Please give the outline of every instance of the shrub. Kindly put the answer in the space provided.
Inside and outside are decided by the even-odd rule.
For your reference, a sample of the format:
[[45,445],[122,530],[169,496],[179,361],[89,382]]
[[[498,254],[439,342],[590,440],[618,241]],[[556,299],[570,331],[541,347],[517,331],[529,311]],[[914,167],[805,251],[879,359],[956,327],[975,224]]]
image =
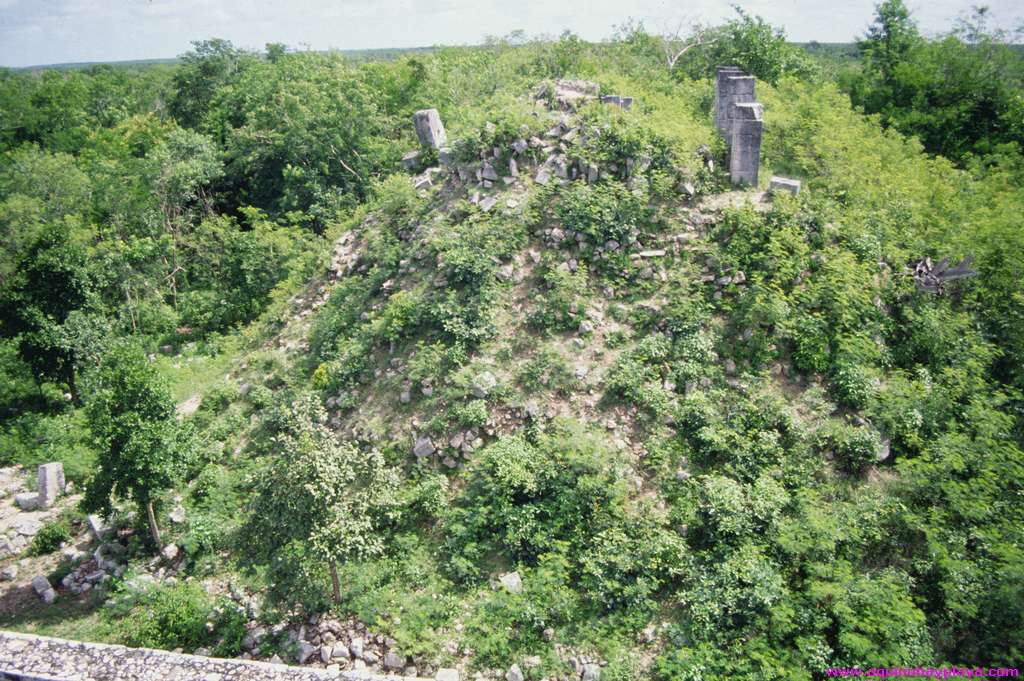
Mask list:
[[641,190],[629,190],[619,182],[609,182],[592,185],[576,181],[560,197],[555,209],[555,215],[565,228],[586,235],[591,246],[604,246],[609,239],[626,245],[631,232],[646,224],[649,217],[646,194]]
[[536,328],[549,331],[567,331],[576,329],[583,320],[588,291],[586,266],[580,264],[576,272],[560,267],[557,259],[546,255],[539,268],[540,286],[541,290],[534,313],[530,316],[529,323]]
[[64,542],[71,541],[72,535],[67,523],[63,521],[59,521],[42,526],[40,530],[33,538],[28,551],[29,555],[40,556],[52,553],[60,548]]
[[451,418],[462,427],[478,427],[482,426],[487,422],[488,414],[486,401],[482,399],[477,399],[466,402],[457,404],[452,406],[449,412]]
[[528,392],[537,392],[549,389],[566,395],[581,384],[564,358],[555,350],[551,348],[543,348],[527,361],[522,366],[516,377],[519,384]]
[[184,648],[190,651],[209,643],[210,635],[206,629],[207,618],[213,606],[212,600],[199,584],[189,581],[169,586],[162,586],[143,598],[139,604],[142,608],[122,620],[125,630],[123,636],[126,644],[131,646],[164,649]]
[[517,436],[505,437],[483,449],[472,470],[469,486],[456,501],[445,522],[446,548],[451,557],[449,568],[457,579],[469,581],[479,578],[484,557],[494,552],[506,555],[514,562],[534,563],[538,556],[566,545],[571,554],[590,543],[592,532],[622,516],[625,499],[625,484],[610,467],[612,456],[597,438],[565,424],[553,434],[543,436],[536,446]]
[[856,426],[840,421],[832,421],[817,434],[818,446],[825,449],[831,449],[839,466],[844,470],[850,473],[859,473],[869,466],[877,462],[877,457],[881,447],[880,437],[877,431],[872,428],[864,426]]

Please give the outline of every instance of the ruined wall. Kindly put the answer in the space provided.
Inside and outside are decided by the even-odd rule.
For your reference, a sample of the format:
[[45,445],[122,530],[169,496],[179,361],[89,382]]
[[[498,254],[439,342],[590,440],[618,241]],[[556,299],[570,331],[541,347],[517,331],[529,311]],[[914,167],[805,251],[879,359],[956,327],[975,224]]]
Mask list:
[[370,674],[364,671],[336,671],[306,668],[252,661],[211,658],[146,649],[135,649],[122,646],[80,642],[9,632],[0,632],[0,679],[7,678],[31,680],[90,681],[251,681],[351,681],[362,680],[417,681],[414,677]]

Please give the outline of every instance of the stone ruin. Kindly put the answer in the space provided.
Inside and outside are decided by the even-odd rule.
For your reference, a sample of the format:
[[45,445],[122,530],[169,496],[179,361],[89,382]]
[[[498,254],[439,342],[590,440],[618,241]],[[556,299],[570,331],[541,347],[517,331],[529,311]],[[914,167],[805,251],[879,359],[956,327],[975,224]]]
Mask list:
[[760,150],[763,128],[763,106],[756,102],[755,79],[735,66],[718,67],[716,78],[714,107],[715,127],[725,139],[731,180],[734,185],[745,184],[756,185],[758,181]]
[[[632,97],[601,93],[597,83],[579,80],[557,80],[540,83],[531,93],[536,105],[544,104],[548,113],[554,117],[554,126],[541,137],[522,138],[513,142],[507,169],[497,161],[505,157],[503,149],[484,150],[478,162],[457,162],[437,109],[424,109],[414,113],[413,122],[421,147],[436,149],[439,166],[426,169],[413,183],[417,190],[433,186],[437,175],[451,174],[460,183],[470,183],[475,179],[480,188],[487,189],[498,183],[513,184],[528,163],[527,151],[546,159],[539,164],[534,181],[541,186],[553,181],[583,179],[591,184],[610,172],[631,184],[634,174],[644,172],[651,162],[649,158],[628,159],[622,169],[600,168],[582,161],[572,162],[567,153],[568,146],[589,133],[572,117],[582,106],[593,101],[630,111],[634,101]],[[760,153],[764,124],[763,106],[756,101],[756,79],[735,66],[722,66],[717,69],[714,108],[715,127],[725,140],[729,174],[733,185],[758,186]],[[800,181],[782,177],[772,177],[770,190],[773,194],[782,193],[799,194]],[[421,150],[413,150],[403,156],[402,166],[413,173],[423,163]],[[496,205],[497,198],[473,193],[470,203],[479,204],[486,213]],[[713,169],[712,153],[708,147],[702,147],[707,167]],[[694,195],[692,183],[682,181],[680,191]]]
[[[614,175],[631,184],[635,175],[646,172],[653,160],[646,156],[627,159],[623,167],[601,168],[591,163],[570,160],[566,150],[578,139],[590,134],[582,128],[575,115],[586,103],[595,102],[629,111],[635,102],[634,97],[614,94],[602,95],[598,84],[587,80],[560,80],[542,82],[531,93],[535,105],[543,108],[546,115],[551,116],[552,127],[540,137],[527,135],[513,141],[509,149],[494,148],[482,151],[479,160],[459,162],[452,147],[448,145],[447,135],[437,109],[420,110],[413,115],[413,124],[421,146],[437,149],[438,166],[427,168],[414,179],[414,187],[418,190],[433,186],[439,175],[449,177],[457,184],[471,184],[475,181],[479,189],[488,190],[499,183],[513,185],[537,155],[544,159],[536,170],[534,181],[539,184],[582,178],[589,183],[597,182],[600,177]],[[404,170],[414,173],[423,161],[422,150],[411,150],[401,158]],[[478,191],[471,194],[470,203],[480,206],[485,213],[497,205],[497,197],[483,195]],[[494,123],[487,123],[488,129],[493,131]]]
[[15,495],[15,504],[23,510],[47,509],[53,506],[60,494],[64,493],[66,484],[62,463],[58,462],[51,462],[38,466],[38,491],[34,493],[30,492]]
[[[715,88],[714,111],[715,127],[725,140],[731,182],[735,185],[744,184],[754,186],[758,184],[760,149],[763,131],[763,106],[756,101],[756,78],[745,73],[738,66],[722,66],[717,69]],[[770,183],[771,193],[787,192],[793,195],[799,194],[801,187],[800,181],[784,177],[772,176]]]

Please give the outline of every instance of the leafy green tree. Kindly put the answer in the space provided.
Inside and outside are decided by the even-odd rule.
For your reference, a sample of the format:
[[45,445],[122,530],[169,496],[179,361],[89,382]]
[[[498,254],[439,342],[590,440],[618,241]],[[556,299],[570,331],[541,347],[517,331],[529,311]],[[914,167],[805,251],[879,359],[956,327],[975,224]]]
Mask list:
[[879,113],[885,123],[895,127],[905,134],[918,136],[929,151],[963,164],[971,154],[993,154],[1002,143],[1024,144],[1024,127],[1021,123],[1020,91],[1024,84],[1024,58],[1008,45],[1013,37],[1004,31],[989,29],[986,8],[977,8],[970,18],[962,19],[954,30],[935,39],[928,40],[919,35],[909,12],[902,0],[886,0],[877,7],[876,20],[859,46],[864,62],[862,73],[847,82],[853,101],[869,113]]
[[169,133],[152,154],[155,175],[153,186],[158,199],[164,234],[170,239],[170,260],[167,267],[170,271],[166,274],[175,308],[178,302],[178,280],[183,267],[179,259],[180,243],[190,230],[197,215],[208,214],[212,209],[206,189],[211,182],[220,176],[222,169],[219,155],[211,140],[201,134],[185,129],[176,129]]
[[875,20],[858,46],[864,57],[868,69],[876,70],[885,84],[891,86],[895,80],[897,67],[904,61],[912,49],[921,43],[921,37],[911,17],[910,12],[903,0],[885,0],[876,6]]
[[76,381],[76,350],[81,347],[67,322],[75,311],[97,311],[98,305],[93,276],[85,250],[68,223],[61,222],[43,226],[36,240],[20,256],[12,274],[0,283],[0,331],[3,337],[17,339],[21,356],[34,369],[39,383],[45,380],[61,382],[67,386],[75,400],[79,397]]
[[394,126],[388,115],[380,109],[381,96],[361,79],[359,71],[335,56],[306,53],[291,55],[275,63],[263,62],[251,66],[239,78],[238,87],[222,89],[210,113],[208,124],[212,134],[224,140],[226,172],[223,185],[230,193],[233,206],[255,206],[276,216],[302,211],[318,230],[334,217],[339,207],[350,206],[367,197],[372,178],[399,159],[399,147],[387,137]]
[[325,425],[326,414],[318,399],[309,392],[298,397],[283,416],[283,430],[273,439],[279,455],[262,470],[255,481],[255,495],[251,503],[248,524],[244,531],[250,551],[264,562],[274,562],[297,545],[315,559],[327,565],[331,573],[333,600],[341,601],[338,564],[351,560],[363,560],[379,555],[386,546],[385,527],[397,510],[397,472],[386,465],[382,454],[377,450],[363,451],[350,444],[341,442]]
[[699,28],[699,33],[694,39],[694,47],[678,58],[673,65],[678,71],[691,77],[714,77],[717,66],[736,65],[757,78],[774,84],[784,75],[808,76],[813,69],[811,61],[803,51],[787,42],[783,29],[771,25],[759,16],[752,16],[739,7],[734,5],[737,17],[723,24],[707,29]]
[[170,111],[179,124],[186,127],[198,127],[203,120],[211,103],[220,89],[233,82],[240,74],[247,56],[245,52],[237,48],[229,40],[214,38],[208,40],[192,42],[193,49],[182,56],[182,64],[173,79],[174,95],[169,104]]
[[82,504],[85,510],[109,512],[113,498],[133,500],[146,514],[152,539],[159,549],[163,547],[153,503],[159,494],[173,485],[185,471],[193,455],[193,442],[190,428],[179,423],[170,393],[163,379],[138,346],[129,342],[116,344],[103,358],[100,365],[89,377],[90,396],[86,403],[86,413],[98,454],[97,470],[87,484]]

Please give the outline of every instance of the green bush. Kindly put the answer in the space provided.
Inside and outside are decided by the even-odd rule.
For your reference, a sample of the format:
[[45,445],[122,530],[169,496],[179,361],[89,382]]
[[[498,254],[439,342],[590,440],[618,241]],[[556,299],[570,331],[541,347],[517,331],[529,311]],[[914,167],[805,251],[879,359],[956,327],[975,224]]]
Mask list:
[[454,405],[449,409],[449,415],[453,421],[463,427],[478,427],[483,426],[486,422],[488,417],[487,404],[482,398]]
[[60,548],[63,543],[71,541],[72,535],[69,527],[67,523],[63,521],[57,521],[43,526],[40,530],[33,538],[28,550],[29,555],[40,556],[52,553]]
[[205,625],[213,607],[213,601],[198,583],[186,581],[170,586],[164,586],[156,589],[143,599],[138,610],[121,621],[124,627],[123,637],[126,644],[131,646],[164,649],[184,648],[190,650],[209,644],[211,637]]
[[817,436],[819,447],[832,450],[836,461],[843,470],[856,474],[861,472],[867,467],[876,463],[881,447],[880,437],[877,431],[867,426],[856,426],[843,422],[833,421],[820,432]]
[[551,390],[566,396],[579,387],[580,383],[569,364],[558,351],[549,347],[542,349],[522,365],[516,376],[517,381],[527,393],[541,392]]
[[587,268],[581,263],[575,273],[562,267],[557,259],[546,254],[538,270],[540,291],[537,297],[537,303],[529,322],[534,328],[550,331],[569,331],[578,328],[583,319],[588,298]]

